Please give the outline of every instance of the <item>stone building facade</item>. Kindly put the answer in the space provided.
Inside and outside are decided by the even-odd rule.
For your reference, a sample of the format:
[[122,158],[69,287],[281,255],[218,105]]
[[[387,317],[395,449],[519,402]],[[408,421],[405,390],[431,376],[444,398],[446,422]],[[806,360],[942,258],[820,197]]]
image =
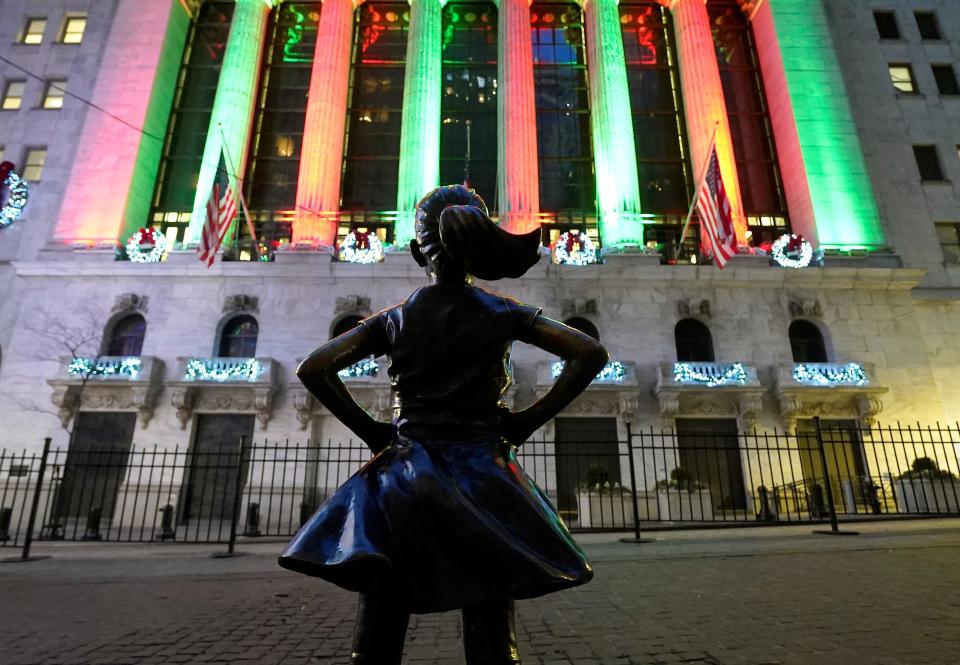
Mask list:
[[[89,415],[82,445],[200,446],[214,424],[264,440],[345,442],[350,436],[296,383],[296,363],[339,329],[401,300],[427,280],[404,249],[416,197],[452,175],[478,185],[499,222],[515,230],[544,228],[544,258],[523,279],[490,285],[600,336],[615,364],[541,436],[560,439],[571,418],[589,418],[598,435],[624,438],[627,426],[661,429],[692,421],[734,423],[735,431],[793,430],[813,416],[868,425],[883,420],[955,422],[959,418],[960,326],[960,97],[947,76],[960,66],[960,6],[947,0],[799,0],[534,3],[419,5],[331,0],[322,3],[12,0],[2,10],[0,84],[26,79],[24,104],[0,114],[0,141],[6,158],[20,163],[29,147],[46,146],[47,158],[23,219],[0,231],[0,378],[1,448],[37,448],[45,435],[66,448],[69,430]],[[715,142],[742,252],[722,269],[704,262],[691,233],[680,252],[673,251],[699,169]],[[232,184],[246,193],[251,223],[229,233],[226,258],[207,268],[195,254],[205,202],[220,153],[229,158]],[[519,344],[514,353],[510,403],[521,408],[550,387],[555,359]],[[384,361],[345,379],[363,406],[384,419],[392,414]],[[823,265],[792,269],[771,263],[769,243],[793,230],[824,252]],[[142,227],[154,228],[171,243],[161,263],[117,261],[117,249]],[[336,248],[350,234],[372,233],[387,247],[383,261],[368,265],[341,261]],[[579,231],[599,247],[599,263],[558,265],[550,246]],[[66,79],[69,93],[59,111],[34,108],[47,81]],[[63,43],[63,20],[83,16],[87,21],[80,44]],[[646,85],[656,84],[673,107],[645,108]],[[47,18],[40,44],[23,43],[28,22]],[[476,19],[485,38],[459,41],[458,27]],[[474,131],[473,162],[451,125]],[[668,125],[670,149],[649,147],[647,138]],[[466,57],[428,45],[463,45]],[[375,63],[362,60],[366,51],[384,47]],[[468,110],[444,98],[469,95]],[[476,111],[485,94],[496,110]],[[555,91],[570,84],[577,93],[570,99]],[[466,89],[450,83],[463,71]]]

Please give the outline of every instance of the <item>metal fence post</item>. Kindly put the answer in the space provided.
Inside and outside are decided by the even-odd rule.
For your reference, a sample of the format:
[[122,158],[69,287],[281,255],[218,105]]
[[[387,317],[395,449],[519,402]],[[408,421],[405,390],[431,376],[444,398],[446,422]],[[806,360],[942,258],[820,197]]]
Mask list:
[[832,485],[828,468],[823,439],[820,417],[816,416],[814,420],[818,450],[823,470],[824,478],[824,486],[830,518],[831,527],[830,531],[818,530],[813,532],[817,534],[828,535],[857,535],[857,532],[851,531],[845,531],[841,532],[839,529],[835,504],[832,492]]
[[219,553],[214,555],[215,558],[222,558],[236,556],[235,545],[237,533],[237,526],[240,511],[243,485],[244,458],[246,451],[246,437],[242,435],[240,439],[239,454],[235,483],[228,548],[226,553]]
[[28,520],[22,553],[20,557],[3,559],[2,562],[21,562],[32,561],[49,558],[48,556],[32,557],[30,555],[33,531],[35,527],[37,514],[39,507],[43,481],[46,470],[47,460],[49,454],[51,442],[51,438],[48,437],[44,439],[44,445],[40,461],[40,465],[38,470],[37,479]]
[[632,505],[634,524],[634,537],[621,539],[622,542],[635,543],[647,542],[642,540],[641,535],[637,491],[635,463],[632,442],[632,431],[630,422],[626,422],[627,438],[627,442],[632,501]]

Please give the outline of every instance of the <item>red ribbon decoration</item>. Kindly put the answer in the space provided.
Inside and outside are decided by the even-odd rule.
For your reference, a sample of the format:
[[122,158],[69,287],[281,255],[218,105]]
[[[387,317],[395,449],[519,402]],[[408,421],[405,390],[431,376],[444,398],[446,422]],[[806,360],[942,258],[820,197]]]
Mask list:
[[786,254],[799,254],[802,250],[804,240],[802,236],[797,234],[798,235],[791,235],[786,246],[785,251]]
[[365,250],[369,249],[370,245],[369,236],[367,233],[362,233],[358,231],[354,231],[355,243],[356,248],[361,250]]
[[156,243],[154,241],[152,229],[142,228],[139,231],[138,245],[143,246],[152,246]]
[[5,162],[0,163],[0,185],[3,185],[9,176],[10,172],[14,171],[15,167],[13,163],[8,161],[3,161]]

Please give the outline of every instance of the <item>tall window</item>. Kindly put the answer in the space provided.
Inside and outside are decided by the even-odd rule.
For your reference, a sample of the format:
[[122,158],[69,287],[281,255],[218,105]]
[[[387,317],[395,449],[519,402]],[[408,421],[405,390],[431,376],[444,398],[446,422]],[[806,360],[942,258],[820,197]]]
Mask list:
[[20,41],[24,44],[34,45],[41,44],[43,40],[43,36],[46,28],[47,22],[47,18],[28,18],[23,30]]
[[46,82],[42,106],[45,109],[61,109],[63,106],[67,81],[66,79],[53,79]]
[[580,7],[573,3],[534,3],[531,7],[531,22],[539,164],[539,185],[540,209],[546,211],[573,211],[595,214],[595,180],[592,156],[589,97],[585,56],[584,19]]
[[761,79],[751,27],[737,0],[709,0],[708,8],[731,131],[743,203],[755,244],[773,241],[788,227],[786,208],[773,141],[771,125]]
[[8,81],[5,86],[2,101],[0,101],[0,109],[5,110],[17,110],[21,108],[26,87],[26,81],[20,80]]
[[823,363],[828,362],[826,347],[823,336],[819,328],[810,321],[802,320],[796,320],[791,323],[788,331],[793,359],[797,363]]
[[171,241],[182,241],[190,221],[204,148],[234,7],[233,2],[206,2],[201,5],[190,33],[179,76],[152,205],[151,224],[160,227]]
[[242,315],[230,319],[224,326],[221,333],[218,349],[218,356],[230,358],[250,358],[256,355],[257,342],[259,329],[256,319],[249,315]]
[[405,65],[410,6],[405,2],[364,2],[357,11],[355,30],[352,81],[349,104],[341,207],[345,210],[372,211],[385,211],[396,209]]
[[47,147],[37,147],[35,148],[29,148],[26,152],[22,173],[21,174],[24,179],[31,182],[36,182],[41,181],[47,155]]
[[953,66],[950,64],[932,64],[931,69],[937,84],[938,90],[941,95],[960,95],[960,89]]
[[677,362],[714,362],[715,359],[712,338],[709,328],[701,322],[695,319],[684,319],[675,324],[675,339],[677,358]]
[[144,318],[139,314],[132,314],[122,318],[115,322],[110,331],[108,339],[104,348],[106,356],[137,356],[141,355],[146,326]]
[[443,51],[440,162],[440,181],[444,184],[463,182],[475,189],[491,208],[495,205],[498,143],[497,127],[497,10],[492,3],[450,2],[443,8]]
[[893,87],[900,92],[910,94],[915,94],[919,92],[912,70],[912,68],[909,64],[901,63],[892,63],[888,65],[888,69]]
[[631,105],[642,208],[644,213],[679,217],[686,213],[692,193],[692,186],[686,145],[680,84],[670,11],[656,2],[621,2],[619,9]]
[[65,19],[62,32],[60,38],[60,42],[66,44],[78,44],[82,43],[87,24],[87,17],[84,15],[77,15],[73,16],[69,16]]
[[913,149],[919,172],[922,181],[942,181],[945,179],[938,155],[936,146],[932,145],[914,145]]
[[941,35],[936,16],[933,12],[923,11],[914,11],[915,20],[922,39],[927,40],[941,40]]
[[900,39],[901,36],[894,11],[874,11],[874,18],[878,33],[878,36],[882,39]]
[[[260,98],[256,114],[255,131],[250,151],[250,163],[247,170],[247,201],[259,236],[278,241],[289,241],[291,236],[290,213],[295,209],[297,186],[308,93],[322,2],[285,2],[273,10],[269,32],[270,36],[264,59]],[[249,235],[246,225],[241,225],[241,237]]]

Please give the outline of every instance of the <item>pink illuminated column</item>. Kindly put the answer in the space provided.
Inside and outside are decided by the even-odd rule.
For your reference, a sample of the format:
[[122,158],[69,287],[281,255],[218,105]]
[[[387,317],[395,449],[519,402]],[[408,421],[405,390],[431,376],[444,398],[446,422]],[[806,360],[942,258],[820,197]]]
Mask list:
[[297,209],[293,231],[293,243],[333,246],[336,237],[343,157],[343,151],[353,32],[354,0],[324,0],[319,24],[307,106],[296,201]]
[[500,0],[498,12],[498,116],[499,123],[498,166],[498,206],[501,222],[505,228],[515,233],[536,229],[539,225],[539,187],[536,116],[530,14],[530,3],[526,0]]
[[[98,77],[91,95],[93,103],[108,110],[133,127],[94,109],[88,109],[66,189],[66,200],[55,227],[54,240],[62,243],[113,244],[122,236],[148,223],[149,206],[162,149],[162,137],[165,133],[180,61],[189,24],[189,16],[177,2],[143,2],[139,0],[121,0],[117,7]],[[141,134],[136,127],[143,127],[149,135]]]
[[709,19],[704,0],[660,0],[662,4],[670,8],[674,19],[681,81],[692,163],[695,177],[699,177],[707,160],[711,135],[716,127],[717,154],[726,191],[730,199],[739,244],[746,244],[746,224],[725,101]]

